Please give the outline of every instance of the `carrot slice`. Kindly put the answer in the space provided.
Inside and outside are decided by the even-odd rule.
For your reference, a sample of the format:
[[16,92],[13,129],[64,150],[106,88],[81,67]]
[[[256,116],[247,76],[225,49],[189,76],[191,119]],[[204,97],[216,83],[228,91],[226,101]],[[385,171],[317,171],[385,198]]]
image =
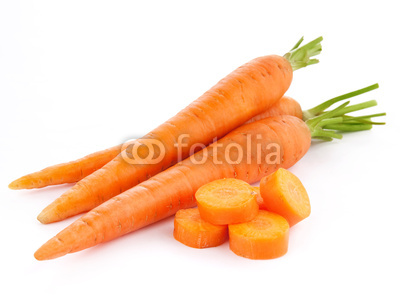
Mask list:
[[233,224],[228,226],[229,230],[229,241],[230,249],[236,254],[240,256],[252,259],[270,259],[279,257],[284,255],[288,251],[289,229],[289,225],[286,219],[274,213],[260,210],[256,218],[249,222],[238,224]]
[[256,199],[256,194],[254,191],[252,186],[242,180],[231,178],[216,180],[204,185],[198,189],[195,195],[201,218],[213,224],[222,225],[246,222],[251,220],[256,217],[259,209]]
[[299,179],[292,173],[285,169],[281,168],[273,173],[261,179],[260,184],[260,190],[263,201],[262,205],[266,210],[277,213],[287,219],[291,227],[292,226],[309,216],[311,212],[311,208],[309,198],[305,188]]
[[197,208],[191,208],[189,209],[181,209],[176,213],[174,221],[174,236],[176,240],[187,246],[195,248],[206,248],[219,246],[228,240],[228,227],[225,225],[214,225],[201,219],[199,211]]

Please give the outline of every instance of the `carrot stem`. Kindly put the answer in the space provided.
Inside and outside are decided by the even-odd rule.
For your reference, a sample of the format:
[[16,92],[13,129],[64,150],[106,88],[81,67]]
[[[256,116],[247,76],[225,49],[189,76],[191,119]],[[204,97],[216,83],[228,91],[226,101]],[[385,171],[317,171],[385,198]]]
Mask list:
[[328,130],[317,128],[319,129],[315,129],[311,134],[312,138],[319,138],[323,137],[332,138],[341,139],[342,137],[342,135],[337,133],[333,130]]
[[327,125],[334,124],[342,123],[343,122],[343,118],[341,117],[334,117],[336,118],[323,119],[323,120],[319,122],[319,126],[323,127]]
[[283,57],[287,59],[290,63],[292,67],[293,71],[300,69],[309,65],[315,64],[319,62],[319,60],[311,57],[318,55],[322,50],[321,42],[323,39],[321,36],[312,41],[300,47],[299,47],[303,40],[303,36],[288,53],[286,53]]
[[303,41],[304,41],[304,36],[300,38],[300,39],[294,46],[290,51],[292,51],[298,48]]
[[329,119],[333,117],[338,117],[341,115],[337,113],[339,112],[347,106],[350,102],[349,100],[333,110],[323,113],[323,114],[316,117],[314,117],[308,120],[306,120],[306,124],[311,128],[312,127],[313,128],[317,126],[322,126],[318,124],[325,119]]
[[361,89],[348,93],[335,97],[324,102],[312,108],[305,111],[303,111],[303,115],[308,119],[321,113],[325,110],[330,107],[337,102],[351,98],[373,90],[378,88],[379,84],[377,83],[372,85],[371,85]]
[[371,100],[369,101],[368,101],[353,105],[345,107],[340,110],[336,111],[337,112],[333,115],[335,116],[338,116],[343,115],[348,113],[357,111],[371,107],[376,106],[377,104],[376,100]]
[[361,131],[368,130],[372,128],[372,124],[359,123],[349,124],[344,123],[340,124],[331,124],[324,127],[324,128],[339,131],[348,132]]
[[367,92],[375,89],[379,87],[378,83],[364,88],[333,98],[322,103],[309,110],[303,111],[303,120],[309,128],[313,138],[329,141],[333,140],[334,138],[341,139],[342,135],[337,132],[349,132],[367,130],[371,129],[373,125],[384,125],[384,122],[375,122],[371,121],[371,118],[385,116],[387,113],[381,113],[358,116],[346,115],[349,113],[372,107],[377,105],[377,100],[372,100],[363,102],[353,105],[349,105],[351,101],[348,101],[331,110],[326,111],[326,109],[338,102]]
[[353,121],[357,121],[361,123],[376,125],[384,125],[387,123],[383,122],[373,122],[369,119],[375,117],[386,116],[386,113],[376,113],[378,114],[373,114],[355,117],[351,116],[344,115],[343,117],[345,122]]

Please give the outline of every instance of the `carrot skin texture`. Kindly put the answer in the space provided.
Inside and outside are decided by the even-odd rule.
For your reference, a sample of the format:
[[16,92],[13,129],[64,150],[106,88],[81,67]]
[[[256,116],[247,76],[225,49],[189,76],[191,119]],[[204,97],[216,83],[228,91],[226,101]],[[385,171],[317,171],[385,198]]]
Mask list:
[[268,109],[252,118],[247,121],[246,124],[250,123],[270,117],[282,115],[289,115],[294,116],[300,119],[304,118],[303,117],[303,114],[302,109],[300,105],[296,100],[291,97],[284,95],[283,97],[272,106]]
[[305,188],[299,179],[289,171],[281,168],[275,172],[261,179],[260,184],[260,190],[263,200],[262,207],[269,211],[277,213],[287,219],[291,227],[309,216],[311,212],[311,208],[309,198]]
[[225,225],[214,225],[201,219],[199,211],[197,208],[181,209],[176,214],[174,220],[174,230],[173,234],[175,239],[185,245],[194,248],[206,248],[219,246],[228,240],[228,227]]
[[[256,182],[266,175],[271,173],[280,167],[288,168],[296,163],[309,149],[311,142],[311,134],[306,124],[300,119],[290,116],[280,116],[265,119],[254,123],[241,126],[217,142],[222,145],[214,155],[213,144],[198,152],[182,162],[98,206],[73,223],[54,237],[37,250],[35,256],[38,260],[51,259],[70,253],[82,250],[113,239],[175,214],[180,209],[196,206],[194,195],[198,188],[213,180],[225,178],[237,178],[250,183]],[[234,142],[245,146],[247,134],[254,135],[260,134],[261,140],[252,139],[252,146],[249,150],[251,157],[251,164],[244,160],[240,164],[234,165],[224,159],[224,153],[227,146]],[[276,161],[272,163],[263,159],[261,164],[257,163],[256,143],[261,143],[261,154],[263,158],[276,151],[267,147],[271,143],[279,145],[281,149]],[[193,160],[200,161],[205,154],[208,158],[203,165],[192,163]],[[216,155],[222,163],[215,164],[212,159]]]
[[246,223],[229,225],[229,241],[230,249],[236,254],[243,257],[253,259],[272,259],[285,255],[288,249],[289,235],[289,224],[284,218],[277,214],[266,211],[260,211],[257,217],[251,221]]
[[187,133],[188,137],[185,142],[188,146],[182,148],[182,158],[189,157],[191,146],[197,143],[208,145],[216,138],[220,138],[258,114],[265,111],[281,98],[288,88],[291,82],[293,73],[290,63],[281,56],[271,55],[255,59],[237,69],[223,79],[199,98],[172,118],[142,138],[134,142],[139,144],[148,139],[154,139],[162,142],[166,150],[166,154],[161,162],[154,164],[137,164],[133,165],[126,162],[121,154],[100,169],[80,181],[43,210],[38,217],[39,221],[43,223],[56,222],[77,214],[88,211],[109,199],[148,179],[178,162],[178,150],[174,145],[180,135]]

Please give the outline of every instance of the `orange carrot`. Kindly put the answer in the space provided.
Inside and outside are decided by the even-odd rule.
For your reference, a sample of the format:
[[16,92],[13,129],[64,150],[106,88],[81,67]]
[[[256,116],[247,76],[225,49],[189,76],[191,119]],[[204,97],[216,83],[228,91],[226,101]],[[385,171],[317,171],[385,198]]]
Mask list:
[[[39,221],[43,223],[55,222],[91,209],[137,184],[146,180],[173,165],[194,152],[192,146],[210,144],[214,138],[220,138],[250,119],[270,107],[281,98],[291,83],[293,70],[316,62],[310,55],[318,54],[321,50],[320,42],[323,38],[319,38],[306,45],[289,52],[285,57],[274,55],[259,57],[240,67],[223,79],[199,98],[175,116],[142,138],[137,140],[106,165],[83,179],[48,206],[38,216]],[[149,143],[158,145],[152,151],[153,156],[149,158],[148,152],[150,148]],[[153,158],[160,158],[155,163]],[[130,150],[135,148],[138,153]],[[177,143],[183,147],[176,147]]]
[[201,218],[210,223],[217,225],[223,225],[246,222],[251,220],[257,216],[259,208],[256,199],[256,194],[251,186],[247,183],[241,180],[232,178],[226,178],[213,181],[200,187],[195,194],[198,208]]
[[[180,209],[196,206],[194,194],[203,185],[213,180],[225,178],[235,178],[243,180],[249,183],[257,182],[263,177],[281,167],[288,168],[298,161],[307,151],[311,143],[311,137],[310,130],[302,120],[292,116],[280,116],[269,118],[241,126],[211,145],[183,161],[104,203],[95,208],[76,221],[42,246],[34,255],[39,260],[50,259],[81,250],[118,237],[153,223],[174,214]],[[239,145],[243,150],[243,159],[238,161],[239,155]],[[238,144],[238,148],[232,148],[232,144]],[[260,138],[248,139],[248,136]],[[237,163],[230,161],[235,159]]]
[[263,178],[260,182],[260,190],[263,201],[263,206],[266,210],[277,213],[287,219],[291,227],[292,226],[309,216],[311,212],[311,208],[309,198],[305,188],[299,179],[289,171],[281,168],[273,173]]
[[[122,144],[104,150],[93,153],[77,160],[48,167],[40,171],[26,175],[16,180],[9,184],[9,189],[27,189],[40,188],[48,186],[69,183],[75,183],[99,169],[116,157],[121,152]],[[249,123],[263,119],[267,117],[282,115],[292,115],[302,119],[302,111],[299,103],[292,98],[284,95],[282,98],[269,108],[246,122]]]
[[219,246],[228,240],[228,227],[225,225],[214,225],[203,220],[200,216],[199,210],[197,208],[181,209],[176,213],[174,221],[174,236],[176,240],[187,246],[195,248],[206,248]]
[[236,254],[240,256],[252,259],[270,259],[279,257],[284,255],[288,251],[289,231],[289,224],[284,218],[277,214],[266,211],[260,211],[256,218],[249,222],[229,225],[229,245],[231,250]]

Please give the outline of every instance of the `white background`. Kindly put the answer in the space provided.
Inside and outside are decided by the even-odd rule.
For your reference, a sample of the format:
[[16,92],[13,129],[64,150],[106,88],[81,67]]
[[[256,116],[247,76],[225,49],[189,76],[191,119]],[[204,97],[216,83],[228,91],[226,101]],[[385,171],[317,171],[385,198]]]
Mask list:
[[[233,299],[257,297],[276,299],[329,299],[362,297],[398,299],[399,268],[398,221],[400,205],[399,188],[399,59],[398,16],[395,1],[303,1],[0,1],[0,99],[1,103],[0,192],[1,264],[2,286],[0,296],[9,295],[7,299],[38,296],[42,299],[115,299],[122,296],[138,299],[169,297],[177,299]],[[303,34],[308,41],[320,35],[324,37],[320,64],[296,72],[288,94],[308,108],[329,98],[378,82],[381,88],[352,101],[378,99],[379,105],[368,112],[387,111],[386,125],[367,132],[348,134],[341,140],[328,143],[314,143],[305,157],[291,169],[302,181],[308,190],[312,204],[312,216],[291,229],[289,252],[282,258],[266,261],[247,260],[230,252],[228,244],[212,249],[198,250],[186,247],[174,240],[172,218],[103,245],[51,261],[39,262],[32,257],[35,249],[77,218],[50,225],[42,225],[35,218],[41,210],[70,186],[62,186],[30,191],[10,191],[7,183],[20,176],[60,162],[68,161],[146,133],[190,103],[232,70],[255,57],[267,54],[284,54]]]

